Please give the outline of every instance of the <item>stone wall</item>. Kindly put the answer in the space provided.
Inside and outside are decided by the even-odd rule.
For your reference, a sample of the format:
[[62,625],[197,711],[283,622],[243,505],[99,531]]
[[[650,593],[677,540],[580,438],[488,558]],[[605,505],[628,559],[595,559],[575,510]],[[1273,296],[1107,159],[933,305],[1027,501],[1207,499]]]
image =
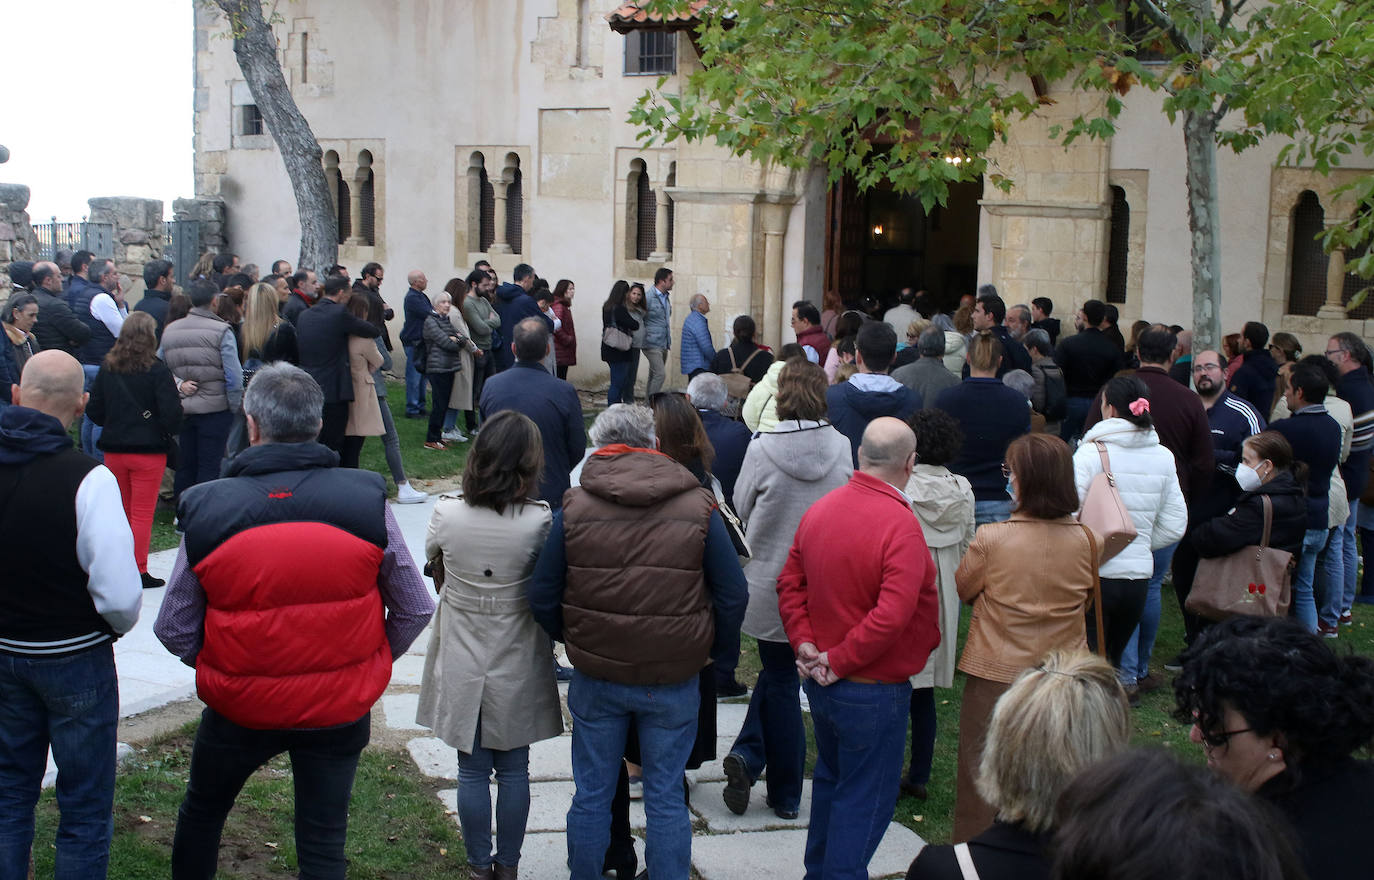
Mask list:
[[98,197],[89,199],[89,221],[95,223],[109,223],[114,226],[113,243],[113,258],[119,273],[133,278],[141,278],[144,264],[162,257],[164,246],[163,204],[161,200],[130,197]]
[[12,261],[35,260],[38,253],[38,242],[33,230],[26,210],[30,197],[30,187],[18,184],[0,184],[0,299],[7,299],[11,288],[8,266]]
[[197,255],[209,252],[219,253],[227,249],[226,210],[225,202],[218,198],[175,199],[172,206],[175,220],[194,220],[200,223],[199,231],[200,239]]

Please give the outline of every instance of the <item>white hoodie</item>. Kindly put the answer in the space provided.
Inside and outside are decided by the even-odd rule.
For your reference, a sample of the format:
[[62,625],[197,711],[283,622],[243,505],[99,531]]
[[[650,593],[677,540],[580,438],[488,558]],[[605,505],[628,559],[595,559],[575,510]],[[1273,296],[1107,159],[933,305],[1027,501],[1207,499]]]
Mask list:
[[1137,536],[1125,549],[1100,567],[1100,577],[1136,580],[1151,578],[1153,571],[1152,552],[1181,540],[1187,525],[1187,510],[1177,477],[1176,462],[1172,452],[1161,444],[1154,429],[1141,429],[1121,417],[1100,421],[1088,431],[1073,456],[1076,485],[1080,506],[1094,477],[1103,470],[1095,440],[1105,443],[1118,490],[1137,530]]

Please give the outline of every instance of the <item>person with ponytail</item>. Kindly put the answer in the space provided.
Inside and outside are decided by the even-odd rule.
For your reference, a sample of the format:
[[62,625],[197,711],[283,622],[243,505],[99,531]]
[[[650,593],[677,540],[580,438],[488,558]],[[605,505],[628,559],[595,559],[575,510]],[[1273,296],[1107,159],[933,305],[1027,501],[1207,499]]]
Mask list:
[[[1121,671],[1122,652],[1140,624],[1140,642],[1152,645],[1159,618],[1159,595],[1150,596],[1149,583],[1154,570],[1154,551],[1180,541],[1187,524],[1187,509],[1178,479],[1174,454],[1159,441],[1150,412],[1150,389],[1140,378],[1129,375],[1112,378],[1102,390],[1101,420],[1088,429],[1073,457],[1075,480],[1080,508],[1095,476],[1102,472],[1104,451],[1118,491],[1136,529],[1137,535],[1129,545],[1100,566],[1106,650],[1111,663]],[[1125,669],[1122,682],[1133,699],[1137,684],[1135,671]],[[1104,634],[1095,632],[1094,622],[1089,619],[1089,637],[1093,646]],[[1140,666],[1148,666],[1148,655],[1139,658]],[[1146,615],[1147,598],[1154,614]]]
[[1331,880],[1369,875],[1368,856],[1357,843],[1366,830],[1369,805],[1374,802],[1374,764],[1354,757],[1356,752],[1366,754],[1374,740],[1374,659],[1350,653],[1337,653],[1295,619],[1243,617],[1230,618],[1203,632],[1182,658],[1182,669],[1174,684],[1177,720],[1192,725],[1189,738],[1202,746],[1209,769],[1278,809],[1295,829],[1299,852],[1309,880]]

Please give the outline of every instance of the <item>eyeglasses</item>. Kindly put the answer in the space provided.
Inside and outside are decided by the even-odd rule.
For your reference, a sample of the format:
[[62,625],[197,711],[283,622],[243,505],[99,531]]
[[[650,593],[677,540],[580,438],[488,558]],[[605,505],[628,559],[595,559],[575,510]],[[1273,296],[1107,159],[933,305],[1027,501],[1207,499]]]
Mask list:
[[1333,350],[1327,350],[1323,353],[1328,357],[1337,354],[1345,353],[1343,349],[1338,348]]
[[1247,732],[1253,732],[1254,728],[1245,728],[1227,731],[1221,731],[1214,733],[1208,733],[1204,731],[1199,726],[1199,734],[1204,746],[1210,749],[1214,749],[1224,747],[1229,743],[1229,739],[1236,735]]
[[1216,371],[1220,372],[1222,369],[1219,364],[1206,363],[1202,364],[1195,364],[1193,367],[1193,372],[1196,373],[1210,371]]
[[1012,471],[1007,463],[1003,462],[1001,465],[1001,472],[1003,477],[1008,479],[1012,476]]

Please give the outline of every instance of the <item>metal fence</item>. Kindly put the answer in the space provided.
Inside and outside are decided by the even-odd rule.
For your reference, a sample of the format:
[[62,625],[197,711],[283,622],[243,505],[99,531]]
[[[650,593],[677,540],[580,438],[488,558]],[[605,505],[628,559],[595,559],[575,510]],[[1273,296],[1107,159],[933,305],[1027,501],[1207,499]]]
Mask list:
[[40,259],[51,261],[58,250],[89,250],[98,258],[113,258],[114,228],[112,223],[78,222],[58,222],[54,216],[50,222],[31,225],[38,239]]
[[164,223],[165,242],[162,257],[174,263],[174,276],[178,285],[187,287],[189,274],[200,257],[200,220],[174,220]]

